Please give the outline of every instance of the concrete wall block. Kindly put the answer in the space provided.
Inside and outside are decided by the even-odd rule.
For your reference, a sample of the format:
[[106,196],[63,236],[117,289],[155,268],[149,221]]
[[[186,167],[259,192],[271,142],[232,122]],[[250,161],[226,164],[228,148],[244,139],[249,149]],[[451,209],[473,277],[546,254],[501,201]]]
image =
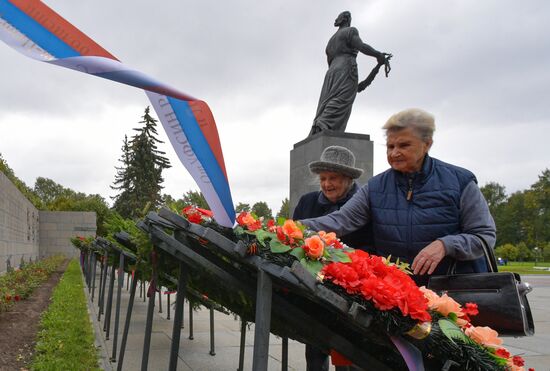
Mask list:
[[19,260],[23,254],[27,262],[30,256],[46,256],[61,252],[68,256],[78,256],[78,251],[71,245],[70,237],[95,235],[96,229],[96,212],[75,212],[39,211],[26,199],[4,174],[0,172],[0,272],[7,256],[12,255],[13,264],[19,264]]
[[58,226],[58,224],[57,223],[49,222],[40,222],[39,226],[40,228],[40,232],[47,231],[57,230]]

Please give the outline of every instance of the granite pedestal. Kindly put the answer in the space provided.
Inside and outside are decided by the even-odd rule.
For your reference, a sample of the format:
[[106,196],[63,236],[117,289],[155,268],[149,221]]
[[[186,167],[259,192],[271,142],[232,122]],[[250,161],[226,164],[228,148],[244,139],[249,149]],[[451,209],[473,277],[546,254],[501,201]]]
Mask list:
[[319,189],[319,185],[318,176],[310,173],[308,165],[311,162],[318,161],[322,152],[326,147],[334,145],[346,147],[352,151],[356,158],[356,162],[355,166],[364,170],[363,174],[357,181],[359,185],[364,185],[373,174],[373,143],[370,139],[370,135],[351,133],[319,133],[296,143],[290,153],[290,215],[292,216],[293,211],[301,196],[305,194]]

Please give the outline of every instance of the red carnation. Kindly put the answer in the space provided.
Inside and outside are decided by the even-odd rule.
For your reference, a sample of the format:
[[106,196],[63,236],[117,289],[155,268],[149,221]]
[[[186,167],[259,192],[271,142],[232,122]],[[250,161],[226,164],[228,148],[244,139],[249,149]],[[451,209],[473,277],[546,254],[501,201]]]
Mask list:
[[283,231],[281,226],[277,226],[279,227],[276,227],[276,233],[278,240],[284,244],[287,244],[286,237],[286,236]]
[[20,301],[20,296],[19,295],[15,295],[14,298],[14,299],[16,302]]
[[477,304],[469,302],[465,304],[462,310],[463,313],[469,316],[474,316],[478,314],[479,313]]
[[520,356],[516,356],[518,355],[512,357],[512,361],[514,365],[519,367],[523,367],[525,362],[524,363],[524,359]]
[[272,219],[270,219],[268,220],[266,225],[269,232],[274,232],[276,228],[275,227],[275,221]]
[[210,210],[205,209],[196,207],[196,210],[203,215],[208,217],[212,217],[213,216],[213,212]]
[[508,359],[510,357],[510,353],[505,349],[503,348],[499,348],[495,351],[495,355],[496,355],[501,358]]

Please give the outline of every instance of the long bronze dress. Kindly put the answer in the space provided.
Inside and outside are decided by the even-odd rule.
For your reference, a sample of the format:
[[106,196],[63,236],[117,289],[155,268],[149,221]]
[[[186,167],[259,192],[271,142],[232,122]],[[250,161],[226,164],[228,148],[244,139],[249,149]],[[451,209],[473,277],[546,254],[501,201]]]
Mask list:
[[322,131],[331,131],[344,132],[348,121],[357,92],[358,82],[358,75],[356,57],[359,51],[368,55],[375,56],[379,53],[360,39],[358,31],[355,27],[345,27],[339,29],[330,39],[326,48],[326,52],[329,68],[325,76],[315,118],[309,136]]

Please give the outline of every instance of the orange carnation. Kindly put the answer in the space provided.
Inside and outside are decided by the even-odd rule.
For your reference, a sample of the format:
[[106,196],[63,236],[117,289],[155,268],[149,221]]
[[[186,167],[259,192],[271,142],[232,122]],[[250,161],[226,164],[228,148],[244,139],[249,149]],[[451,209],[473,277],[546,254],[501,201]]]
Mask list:
[[316,260],[320,259],[323,255],[324,251],[324,244],[320,237],[318,236],[313,236],[309,238],[308,238],[304,241],[305,245],[305,251],[309,258]]

